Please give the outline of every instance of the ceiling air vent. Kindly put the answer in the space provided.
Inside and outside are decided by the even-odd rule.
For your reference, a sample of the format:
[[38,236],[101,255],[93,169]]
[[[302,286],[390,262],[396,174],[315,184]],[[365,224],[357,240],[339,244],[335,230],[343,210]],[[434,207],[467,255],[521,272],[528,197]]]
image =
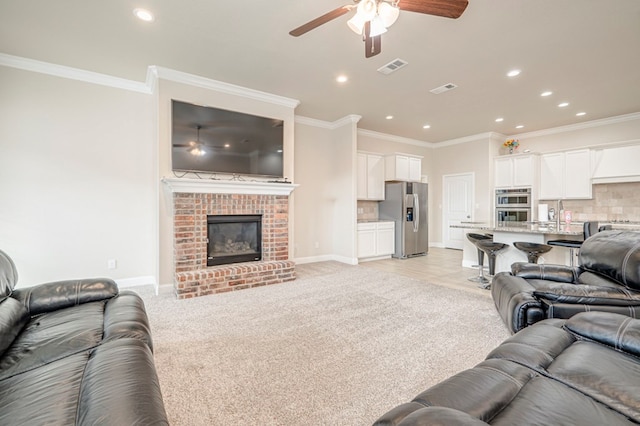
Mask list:
[[431,93],[436,94],[440,94],[447,91],[457,88],[458,86],[452,83],[449,83],[431,90],[430,91]]
[[398,70],[399,69],[409,64],[405,61],[399,58],[397,58],[378,69],[377,71],[383,74],[387,75]]

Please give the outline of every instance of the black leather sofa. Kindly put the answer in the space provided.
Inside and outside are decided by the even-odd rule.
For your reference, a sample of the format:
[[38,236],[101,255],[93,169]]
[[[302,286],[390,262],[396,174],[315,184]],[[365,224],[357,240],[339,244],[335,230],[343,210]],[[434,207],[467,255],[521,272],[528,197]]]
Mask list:
[[424,391],[411,401],[393,408],[375,422],[375,426],[462,425],[628,425],[640,423],[640,320],[618,314],[600,312],[578,313],[568,320],[556,319],[544,320],[513,335],[490,353],[485,360],[473,368],[462,372]]
[[579,312],[590,311],[613,312],[634,317],[640,317],[640,232],[608,230],[596,233],[583,242],[579,252],[579,266],[548,265],[525,263],[514,263],[510,272],[499,273],[494,278],[491,288],[491,294],[497,309],[504,322],[513,333],[546,318],[569,318]]
[[92,279],[54,282],[26,288],[13,289],[18,279],[14,262],[0,250],[0,425],[168,425],[153,359],[151,334],[142,299],[133,292],[119,291],[114,281],[107,279]]

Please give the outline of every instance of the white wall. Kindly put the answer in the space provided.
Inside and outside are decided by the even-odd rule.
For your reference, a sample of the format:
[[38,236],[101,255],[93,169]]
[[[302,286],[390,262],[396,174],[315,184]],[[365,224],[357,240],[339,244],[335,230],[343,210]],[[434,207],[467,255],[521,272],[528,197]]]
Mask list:
[[[72,278],[104,276],[154,282],[156,274],[156,202],[153,98],[149,95],[0,66],[0,217],[0,248],[12,257],[20,273],[19,286],[28,286],[48,281]],[[107,259],[117,259],[117,269],[107,269]]]
[[327,184],[333,174],[334,158],[326,147],[332,144],[332,130],[326,128],[296,123],[295,128],[295,144],[296,184],[300,185],[293,194],[296,215],[298,219],[294,224],[294,257],[297,261],[308,262],[326,260],[331,259],[333,254],[333,233],[329,230],[333,229],[333,216],[332,212],[335,196],[333,192],[333,187]]
[[296,121],[295,144],[296,183],[300,185],[294,192],[294,199],[296,216],[294,236],[295,260],[300,263],[328,260],[336,260],[348,263],[357,263],[356,246],[356,143],[357,121],[360,117],[347,117],[334,123],[319,122],[314,123],[309,120],[300,120]]

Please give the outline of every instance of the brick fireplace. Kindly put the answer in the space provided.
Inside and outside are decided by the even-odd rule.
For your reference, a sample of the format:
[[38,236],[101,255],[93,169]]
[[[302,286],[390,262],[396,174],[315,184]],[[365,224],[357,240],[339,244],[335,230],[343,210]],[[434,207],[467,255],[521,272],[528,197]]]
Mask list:
[[[171,189],[173,198],[174,258],[175,273],[174,286],[177,298],[181,299],[290,281],[295,279],[295,263],[289,260],[289,195],[296,185],[280,183],[214,181],[187,179],[172,179],[164,178],[164,183]],[[207,266],[207,218],[213,215],[260,215],[262,219],[262,260],[211,266]]]

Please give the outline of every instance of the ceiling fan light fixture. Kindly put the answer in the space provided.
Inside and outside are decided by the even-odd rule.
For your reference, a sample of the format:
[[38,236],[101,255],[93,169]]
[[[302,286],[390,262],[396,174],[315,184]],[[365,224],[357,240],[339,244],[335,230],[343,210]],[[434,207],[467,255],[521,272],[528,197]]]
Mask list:
[[378,6],[378,16],[381,18],[383,25],[387,28],[394,24],[398,18],[400,11],[398,7],[391,4],[385,1],[381,1]]
[[370,32],[370,37],[374,37],[382,34],[388,31],[387,30],[387,29],[383,23],[382,20],[379,15],[376,15],[374,19],[372,21],[371,19]]
[[347,24],[350,29],[354,32],[359,35],[362,35],[364,27],[366,21],[360,14],[356,13],[351,19],[347,21]]
[[356,14],[361,16],[365,21],[370,21],[376,16],[377,12],[377,4],[376,0],[361,0],[358,5],[356,10],[358,10]]

